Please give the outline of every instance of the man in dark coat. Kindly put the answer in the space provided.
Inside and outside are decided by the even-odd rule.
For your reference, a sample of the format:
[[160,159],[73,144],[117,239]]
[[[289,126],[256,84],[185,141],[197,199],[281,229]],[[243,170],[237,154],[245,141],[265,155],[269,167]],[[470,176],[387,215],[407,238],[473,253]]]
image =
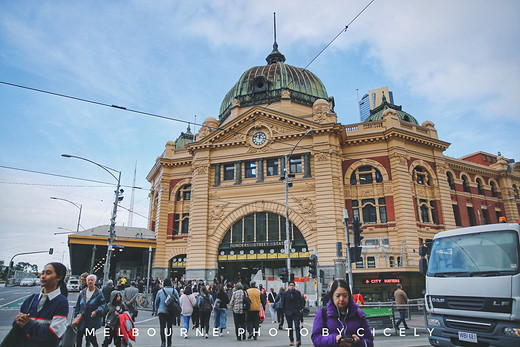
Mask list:
[[293,323],[294,325],[294,329],[296,332],[296,346],[301,346],[300,321],[300,312],[304,305],[304,301],[301,292],[295,289],[295,282],[290,280],[289,285],[289,289],[283,294],[282,299],[282,307],[288,323],[290,344],[291,346],[294,344]]
[[113,281],[112,280],[108,280],[107,284],[103,287],[102,292],[106,302],[108,304],[110,301],[112,291],[114,291]]

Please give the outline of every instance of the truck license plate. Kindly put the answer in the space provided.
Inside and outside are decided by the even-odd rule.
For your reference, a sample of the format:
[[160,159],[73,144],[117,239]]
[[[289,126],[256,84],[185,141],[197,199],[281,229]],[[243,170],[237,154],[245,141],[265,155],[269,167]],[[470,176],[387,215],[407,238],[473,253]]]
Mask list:
[[477,334],[464,332],[459,331],[458,333],[459,339],[460,341],[464,341],[468,342],[477,343]]

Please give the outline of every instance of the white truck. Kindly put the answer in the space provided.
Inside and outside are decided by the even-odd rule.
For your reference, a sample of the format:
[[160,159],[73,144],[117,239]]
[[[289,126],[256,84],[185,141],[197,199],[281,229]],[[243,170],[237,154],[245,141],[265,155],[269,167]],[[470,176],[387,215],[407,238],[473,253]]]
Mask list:
[[436,234],[431,245],[423,245],[420,249],[420,270],[426,277],[425,305],[428,312],[427,323],[430,332],[429,341],[432,346],[520,346],[520,225],[516,223],[499,223],[444,231]]

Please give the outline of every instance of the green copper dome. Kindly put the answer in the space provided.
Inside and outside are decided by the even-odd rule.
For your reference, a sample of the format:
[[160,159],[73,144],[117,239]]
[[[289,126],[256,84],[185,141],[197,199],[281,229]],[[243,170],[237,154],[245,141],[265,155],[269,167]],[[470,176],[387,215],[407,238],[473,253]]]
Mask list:
[[238,81],[226,95],[221,105],[219,120],[221,122],[225,120],[229,114],[232,107],[232,103],[235,99],[239,102],[241,107],[260,105],[280,101],[282,97],[282,91],[286,90],[290,92],[291,101],[297,103],[310,106],[318,99],[322,99],[329,100],[325,87],[319,78],[311,72],[302,68],[295,67],[284,63],[286,58],[278,51],[278,46],[275,41],[271,54],[266,59],[268,64],[264,66],[258,66],[251,68],[244,72]]
[[378,121],[382,120],[384,111],[388,109],[392,109],[396,111],[396,114],[399,119],[405,121],[418,125],[417,120],[411,115],[406,112],[402,111],[402,106],[397,106],[388,102],[385,95],[383,94],[382,102],[379,106],[372,110],[370,110],[370,116],[363,122],[371,122]]

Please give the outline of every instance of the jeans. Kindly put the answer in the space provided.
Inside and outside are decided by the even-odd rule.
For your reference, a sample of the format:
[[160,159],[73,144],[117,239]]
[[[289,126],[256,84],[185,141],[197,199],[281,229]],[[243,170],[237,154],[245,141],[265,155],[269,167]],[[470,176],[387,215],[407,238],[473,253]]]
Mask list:
[[[160,328],[160,332],[161,342],[163,345],[166,341],[166,335],[168,335],[167,338],[167,342],[168,346],[171,346],[172,342],[173,328],[172,329],[173,321],[173,317],[166,313],[159,313]],[[166,334],[165,332],[166,329]]]
[[[297,312],[290,315],[286,315],[287,322],[289,330],[289,336],[290,342],[294,342],[293,331],[293,329],[296,333],[296,341],[301,341],[300,326],[300,322],[301,316],[299,312]],[[294,324],[294,330],[293,327],[293,322]]]
[[399,320],[396,323],[396,327],[398,327],[399,326],[402,321],[403,323],[405,328],[408,328],[408,326],[405,319],[406,315],[406,309],[398,309],[400,316]]
[[190,320],[191,316],[189,315],[182,315],[184,324],[184,329],[186,329],[186,336],[187,334],[188,333],[190,328],[189,325]]
[[215,328],[226,329],[226,309],[219,309],[214,311],[215,312],[214,319],[214,326]]
[[277,321],[277,316],[276,309],[274,307],[274,303],[270,303],[269,306],[270,313],[271,315],[271,320],[274,321],[272,322]]

